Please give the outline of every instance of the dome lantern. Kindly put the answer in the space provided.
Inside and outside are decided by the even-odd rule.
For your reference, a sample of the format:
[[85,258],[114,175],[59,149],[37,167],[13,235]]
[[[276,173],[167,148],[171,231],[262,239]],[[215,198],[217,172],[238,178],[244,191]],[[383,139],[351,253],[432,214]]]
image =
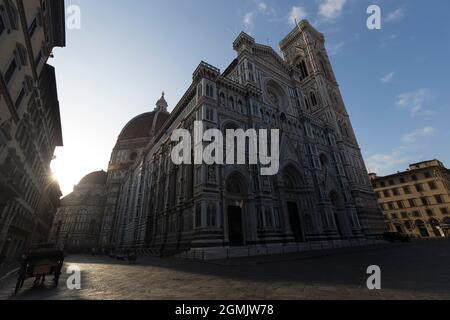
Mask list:
[[155,111],[158,111],[167,112],[168,103],[167,102],[165,99],[165,93],[163,90],[161,98],[156,102],[156,106]]

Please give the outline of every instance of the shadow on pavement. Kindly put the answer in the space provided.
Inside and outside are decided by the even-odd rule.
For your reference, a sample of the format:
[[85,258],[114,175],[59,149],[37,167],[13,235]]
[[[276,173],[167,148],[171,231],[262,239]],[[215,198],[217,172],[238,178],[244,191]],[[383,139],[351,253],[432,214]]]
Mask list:
[[329,285],[355,286],[366,290],[366,282],[368,278],[367,269],[370,265],[380,265],[382,272],[382,287],[386,289],[448,295],[450,300],[450,240],[438,240],[416,241],[410,244],[376,247],[362,249],[317,253],[311,256],[299,254],[293,254],[282,256],[269,256],[205,262],[166,258],[145,258],[140,260],[141,264],[153,267],[166,268],[193,274],[216,276],[231,279],[259,282],[270,282],[311,283]]

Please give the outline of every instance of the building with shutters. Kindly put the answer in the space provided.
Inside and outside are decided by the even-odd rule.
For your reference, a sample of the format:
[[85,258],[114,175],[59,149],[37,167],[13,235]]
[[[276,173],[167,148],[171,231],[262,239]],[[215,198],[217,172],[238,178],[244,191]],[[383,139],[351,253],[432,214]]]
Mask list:
[[63,0],[0,0],[0,255],[1,259],[14,259],[33,244],[47,241],[53,218],[58,206],[61,193],[58,185],[51,176],[50,165],[54,155],[55,147],[63,145],[55,69],[46,63],[52,53],[53,47],[65,47],[65,13]]
[[433,238],[450,237],[450,171],[438,160],[431,160],[409,165],[408,170],[390,175],[381,177],[374,174],[370,174],[373,186],[378,196],[378,200],[383,211],[386,222],[390,231],[403,233],[415,238]]

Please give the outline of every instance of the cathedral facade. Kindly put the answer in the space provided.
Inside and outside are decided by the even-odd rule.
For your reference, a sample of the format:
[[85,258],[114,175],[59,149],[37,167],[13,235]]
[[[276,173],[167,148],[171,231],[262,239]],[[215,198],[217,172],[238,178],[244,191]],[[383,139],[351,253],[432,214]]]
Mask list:
[[[170,114],[164,96],[157,103],[154,111],[139,116],[129,122],[120,135],[111,157],[106,187],[106,201],[99,246],[105,251],[127,248],[147,248],[157,250],[163,254],[173,254],[199,248],[245,247],[280,243],[292,243],[350,239],[376,239],[385,231],[385,225],[358,144],[324,45],[324,36],[318,32],[306,21],[302,22],[280,42],[281,56],[269,46],[258,44],[249,34],[241,33],[232,45],[238,56],[224,72],[204,62],[200,63],[193,74],[192,84]],[[193,134],[195,121],[202,121],[203,130],[214,128],[224,132],[228,129],[280,129],[280,171],[275,176],[261,176],[259,165],[175,165],[170,158],[175,143],[170,140],[174,129],[187,129]]]
[[106,187],[107,173],[103,171],[98,171],[86,175],[74,188],[73,192],[62,198],[61,204],[56,213],[49,239],[53,243],[54,243],[60,248],[69,252],[78,253],[83,252],[88,253],[95,252],[98,246],[99,236],[102,220],[106,195]]

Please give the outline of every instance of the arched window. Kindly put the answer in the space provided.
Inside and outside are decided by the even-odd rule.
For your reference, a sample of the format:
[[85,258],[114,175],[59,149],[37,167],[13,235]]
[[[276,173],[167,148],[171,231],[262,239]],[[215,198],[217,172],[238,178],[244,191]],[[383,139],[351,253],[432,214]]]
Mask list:
[[318,103],[317,100],[316,96],[314,92],[311,92],[310,94],[310,98],[312,105],[313,106],[317,106]]
[[234,100],[231,96],[229,99],[229,107],[234,110],[235,109],[235,105]]
[[307,97],[305,97],[305,100],[304,98],[306,109],[309,110],[310,109],[310,105],[309,101]]
[[241,100],[239,100],[237,106],[238,104],[238,112],[244,113],[243,104]]
[[209,97],[214,98],[214,87],[211,85],[207,84],[206,87],[206,95]]
[[297,67],[299,71],[299,75],[301,81],[302,80],[308,77],[309,74],[308,71],[305,61],[306,60],[300,60],[302,61],[298,62]]
[[25,66],[27,65],[28,61],[28,56],[27,49],[22,44],[18,43],[16,45],[16,49],[14,50],[14,54],[16,58],[16,61],[18,61],[20,67]]
[[225,95],[222,91],[219,96],[219,101],[221,105],[225,105],[225,100],[226,102]]
[[328,166],[329,162],[328,157],[324,154],[322,153],[320,156],[320,162],[323,168],[329,167]]
[[19,22],[19,15],[18,10],[14,4],[13,1],[9,0],[4,0],[4,5],[6,6],[0,6],[0,13],[2,17],[2,19],[3,27],[7,29],[9,33],[12,30],[18,30]]

